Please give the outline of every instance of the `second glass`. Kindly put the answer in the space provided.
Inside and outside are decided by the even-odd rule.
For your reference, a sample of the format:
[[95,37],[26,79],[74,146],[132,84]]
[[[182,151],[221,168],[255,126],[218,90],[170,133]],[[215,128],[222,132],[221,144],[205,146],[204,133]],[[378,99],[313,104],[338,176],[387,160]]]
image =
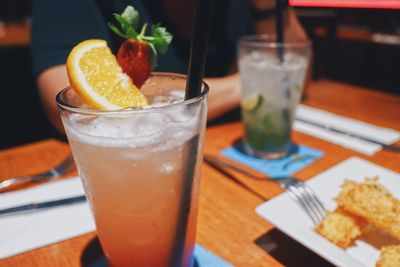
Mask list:
[[72,88],[65,89],[56,97],[63,123],[96,225],[98,237],[107,258],[111,266],[180,266],[188,267],[193,265],[193,250],[195,238],[198,195],[207,109],[207,85],[203,84],[201,96],[183,102],[186,77],[173,74],[153,74],[141,89],[152,104],[152,108],[103,111],[83,108]]
[[244,126],[244,147],[247,154],[264,159],[274,159],[283,157],[287,155],[291,146],[291,140],[292,126],[296,109],[302,93],[311,50],[309,42],[294,42],[276,43],[273,36],[258,35],[244,37],[239,41],[238,50],[238,62],[242,87],[241,107],[242,119]]

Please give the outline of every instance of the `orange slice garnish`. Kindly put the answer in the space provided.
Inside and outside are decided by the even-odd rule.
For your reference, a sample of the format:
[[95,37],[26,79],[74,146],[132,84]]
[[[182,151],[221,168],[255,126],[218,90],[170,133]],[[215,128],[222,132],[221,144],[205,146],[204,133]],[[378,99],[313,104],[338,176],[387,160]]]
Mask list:
[[144,107],[148,105],[146,98],[132,82],[128,75],[123,72],[111,50],[107,46],[106,41],[94,39],[84,41],[75,46],[70,53],[67,60],[67,70],[70,82],[72,86],[76,91],[88,105],[94,108],[104,110],[114,110],[135,107]]

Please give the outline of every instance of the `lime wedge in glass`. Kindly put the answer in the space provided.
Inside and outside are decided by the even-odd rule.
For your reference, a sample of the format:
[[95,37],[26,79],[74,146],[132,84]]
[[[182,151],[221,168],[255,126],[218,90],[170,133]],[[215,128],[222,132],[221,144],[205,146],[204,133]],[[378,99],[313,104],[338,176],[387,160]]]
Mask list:
[[253,95],[250,97],[246,98],[241,101],[241,105],[244,110],[249,111],[253,111],[255,110],[262,104],[263,100],[263,96],[259,94],[255,94],[257,95]]
[[294,85],[294,90],[300,93],[303,89],[301,85],[297,83]]

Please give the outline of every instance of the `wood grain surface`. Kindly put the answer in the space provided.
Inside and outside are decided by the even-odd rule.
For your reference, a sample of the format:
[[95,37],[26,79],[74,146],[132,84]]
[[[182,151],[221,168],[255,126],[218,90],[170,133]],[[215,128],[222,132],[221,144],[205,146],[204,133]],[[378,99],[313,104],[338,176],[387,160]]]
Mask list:
[[[236,266],[331,266],[326,261],[277,230],[273,226],[256,215],[254,209],[266,199],[271,199],[283,191],[273,182],[255,180],[233,173],[233,175],[257,194],[250,191],[204,163],[202,175],[198,222],[197,241],[215,254],[225,259]],[[320,80],[311,83],[308,89],[308,96],[304,103],[308,105],[381,126],[400,130],[400,97],[332,81]],[[0,151],[0,180],[13,176],[30,174],[48,169],[62,160],[69,152],[68,145],[54,140],[45,140],[40,142],[6,150]],[[96,237],[95,232],[2,260],[0,266],[83,266],[82,260],[83,254],[91,253],[98,254],[98,251],[90,251],[90,243]],[[398,172],[400,172],[400,153],[381,151],[370,157],[301,133],[295,132],[293,136],[294,142],[323,150],[326,155],[294,175],[300,179],[306,180],[348,158],[354,156],[363,158]],[[241,122],[236,122],[207,128],[205,154],[217,155],[220,150],[229,146],[243,134]],[[76,170],[66,176],[76,175]]]
[[18,23],[1,23],[0,21],[0,47],[3,46],[13,46],[17,45],[24,46],[28,46],[30,42],[31,36],[30,32],[31,28],[30,24],[28,22]]

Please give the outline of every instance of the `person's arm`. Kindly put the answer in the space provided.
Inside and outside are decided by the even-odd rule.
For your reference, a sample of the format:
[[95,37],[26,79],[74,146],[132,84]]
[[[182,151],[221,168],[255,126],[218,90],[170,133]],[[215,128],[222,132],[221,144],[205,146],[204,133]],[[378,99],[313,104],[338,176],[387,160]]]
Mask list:
[[238,73],[230,75],[220,78],[206,78],[205,82],[209,85],[210,89],[208,97],[208,120],[213,119],[221,115],[226,112],[231,110],[239,105],[240,97],[240,83],[239,74]]
[[[39,75],[37,80],[41,99],[44,108],[49,119],[52,123],[59,131],[64,132],[63,127],[58,112],[56,103],[54,100],[58,92],[69,85],[68,77],[67,77],[65,65],[57,65],[44,71]],[[209,106],[208,119],[212,119],[217,117],[239,105],[240,95],[240,87],[239,74],[234,74],[221,78],[213,78],[205,79],[210,88],[210,91],[208,96],[209,100]]]
[[[217,117],[239,105],[240,99],[240,85],[239,74],[235,73],[221,78],[205,78],[210,87],[208,114],[208,119],[213,119]],[[69,84],[65,68],[65,65],[58,65],[49,68],[39,74],[37,81],[42,102],[48,116],[53,124],[58,130],[63,131],[63,128],[58,113],[56,105],[54,100],[57,93]],[[289,13],[285,29],[285,33],[287,36],[296,35],[305,36],[304,32],[294,13]],[[274,26],[273,17],[272,20],[264,21],[258,21],[256,25],[257,33],[262,33],[265,31],[268,33],[272,33],[275,31]],[[269,2],[264,0],[263,0],[262,3]]]
[[65,65],[56,65],[45,70],[38,75],[37,80],[40,98],[45,111],[49,119],[55,128],[59,131],[63,133],[64,131],[58,111],[55,99],[56,96],[61,90],[69,85],[69,81],[67,76],[66,67]]

